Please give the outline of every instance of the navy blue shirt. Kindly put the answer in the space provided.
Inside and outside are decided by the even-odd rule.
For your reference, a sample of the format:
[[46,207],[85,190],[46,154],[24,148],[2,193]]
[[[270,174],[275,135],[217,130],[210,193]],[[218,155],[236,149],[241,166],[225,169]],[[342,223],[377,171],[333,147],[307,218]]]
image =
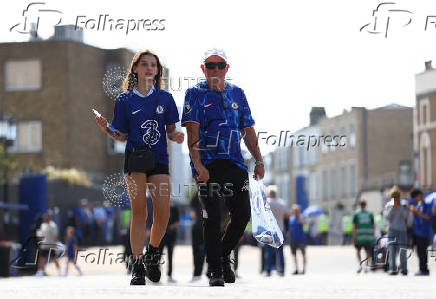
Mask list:
[[[182,117],[182,127],[191,122],[200,124],[199,133],[200,142],[196,144],[200,151],[200,155],[203,165],[207,165],[216,159],[227,159],[232,161],[242,169],[247,170],[241,151],[240,142],[244,135],[244,128],[253,127],[254,123],[246,97],[242,89],[227,82],[224,92],[219,92],[211,89],[204,80],[186,91],[183,116]],[[191,167],[194,176],[196,173],[191,159]]]
[[429,237],[431,232],[431,227],[432,221],[431,223],[432,213],[432,206],[433,205],[422,202],[421,202],[417,204],[416,209],[417,211],[426,215],[429,216],[430,219],[427,221],[415,214],[414,213],[413,230],[413,234],[420,237]]
[[[168,92],[164,90],[157,91],[156,88],[152,93],[145,97],[139,95],[132,90],[121,93],[116,99],[112,126],[121,132],[128,134],[126,148],[130,151],[137,147],[145,146],[149,140],[155,155],[156,162],[169,165],[165,126],[179,122],[179,116],[177,108],[172,95]],[[158,105],[156,106],[156,101],[158,91],[159,93]],[[155,117],[153,118],[153,108],[156,107]]]
[[303,227],[303,223],[302,225],[295,216],[291,216],[289,220],[289,227],[291,238],[291,242],[300,243],[304,243],[306,242],[306,238]]

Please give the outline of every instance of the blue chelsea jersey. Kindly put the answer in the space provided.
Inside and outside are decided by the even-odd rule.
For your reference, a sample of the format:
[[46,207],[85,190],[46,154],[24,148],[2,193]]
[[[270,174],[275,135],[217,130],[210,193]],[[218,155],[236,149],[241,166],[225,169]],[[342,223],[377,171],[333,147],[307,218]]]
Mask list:
[[[199,141],[197,145],[203,165],[207,165],[216,159],[227,159],[231,160],[238,166],[247,171],[241,152],[240,142],[244,135],[244,128],[254,126],[254,121],[245,95],[242,89],[227,82],[224,92],[219,92],[212,89],[203,81],[186,91],[183,115],[182,118],[182,127],[191,121],[200,124],[199,133]],[[194,175],[196,174],[195,170],[191,161],[192,170]]]
[[[145,146],[148,142],[151,144],[157,163],[168,164],[168,155],[165,126],[179,122],[179,116],[177,108],[173,98],[169,92],[162,90],[153,89],[145,98],[134,90],[129,90],[119,95],[116,99],[112,126],[121,132],[128,134],[126,148],[131,151],[135,148]],[[153,119],[153,108],[156,107],[156,112]],[[158,102],[156,106],[157,95],[159,92]]]

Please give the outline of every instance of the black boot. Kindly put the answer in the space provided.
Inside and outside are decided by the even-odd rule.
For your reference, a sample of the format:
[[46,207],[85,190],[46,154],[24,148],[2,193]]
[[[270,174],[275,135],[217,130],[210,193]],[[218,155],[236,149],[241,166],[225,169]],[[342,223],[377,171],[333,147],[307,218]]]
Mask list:
[[156,248],[151,245],[149,245],[147,249],[147,251],[144,257],[145,268],[146,272],[145,270],[146,275],[151,281],[156,283],[160,281],[161,273],[160,268],[160,264],[161,254],[158,248]]
[[233,270],[231,268],[232,261],[231,261],[229,256],[227,256],[222,258],[222,262],[223,276],[225,283],[234,283],[235,281],[235,274]]
[[145,269],[142,256],[137,258],[131,261],[132,265],[131,264],[132,274],[132,278],[130,284],[131,285],[145,285]]
[[217,269],[215,270],[208,270],[207,275],[209,278],[209,285],[212,286],[224,286],[224,282],[222,269]]

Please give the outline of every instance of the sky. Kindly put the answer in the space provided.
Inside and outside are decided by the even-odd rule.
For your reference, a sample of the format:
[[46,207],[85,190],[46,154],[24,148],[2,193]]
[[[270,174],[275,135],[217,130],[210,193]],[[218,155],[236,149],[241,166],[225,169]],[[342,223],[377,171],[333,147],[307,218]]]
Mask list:
[[[415,105],[415,75],[424,71],[424,62],[433,59],[436,68],[436,1],[397,1],[387,2],[370,0],[356,1],[226,1],[110,1],[42,1],[41,7],[62,12],[61,25],[75,24],[77,16],[84,16],[79,20],[98,19],[99,14],[106,14],[115,19],[164,19],[165,30],[147,31],[142,29],[130,32],[88,29],[84,30],[85,43],[98,47],[110,49],[123,47],[135,51],[146,48],[154,49],[170,70],[170,76],[175,83],[171,91],[178,106],[182,106],[186,89],[194,84],[186,78],[202,78],[200,66],[203,53],[211,47],[223,48],[227,54],[230,67],[227,75],[233,83],[244,89],[256,123],[256,130],[278,135],[283,131],[295,131],[308,125],[310,108],[314,106],[324,106],[329,118],[355,106],[374,108],[394,103],[411,107]],[[29,36],[17,31],[24,22],[22,15],[23,11],[31,1],[18,0],[3,6],[0,12],[0,42],[27,41]],[[44,39],[53,34],[50,23],[60,19],[58,13],[42,12],[38,32]],[[275,148],[261,144],[262,151],[267,152]],[[381,5],[376,13],[377,24],[372,12],[382,3],[387,3]],[[21,24],[11,30],[15,24]],[[179,89],[179,79],[182,83]]]

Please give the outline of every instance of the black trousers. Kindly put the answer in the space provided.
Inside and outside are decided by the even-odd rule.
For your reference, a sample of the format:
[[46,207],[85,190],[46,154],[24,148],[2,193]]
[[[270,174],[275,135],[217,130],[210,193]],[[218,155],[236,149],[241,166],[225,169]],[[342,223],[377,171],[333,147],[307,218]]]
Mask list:
[[[199,184],[199,198],[203,211],[203,221],[204,235],[206,250],[206,260],[209,266],[210,271],[218,270],[221,266],[221,257],[228,256],[238,243],[250,219],[251,213],[250,201],[248,187],[248,173],[229,160],[223,160],[219,159],[205,166],[209,171],[209,181],[205,184]],[[220,231],[222,212],[224,208],[223,203],[227,208],[230,215],[230,221],[225,230],[223,237]]]
[[428,263],[427,250],[429,243],[429,242],[428,238],[414,235],[414,242],[417,248],[417,252],[419,260],[419,270],[424,272],[428,272]]
[[193,226],[192,231],[192,248],[193,252],[194,270],[193,276],[201,276],[203,268],[205,257],[205,247],[203,237],[203,231],[201,225],[200,227],[196,226]]
[[164,247],[168,248],[167,249],[168,262],[167,269],[167,276],[171,277],[172,275],[173,261],[173,252],[176,241],[177,236],[174,234],[170,233],[166,233],[163,238],[159,246],[160,252],[163,252]]

